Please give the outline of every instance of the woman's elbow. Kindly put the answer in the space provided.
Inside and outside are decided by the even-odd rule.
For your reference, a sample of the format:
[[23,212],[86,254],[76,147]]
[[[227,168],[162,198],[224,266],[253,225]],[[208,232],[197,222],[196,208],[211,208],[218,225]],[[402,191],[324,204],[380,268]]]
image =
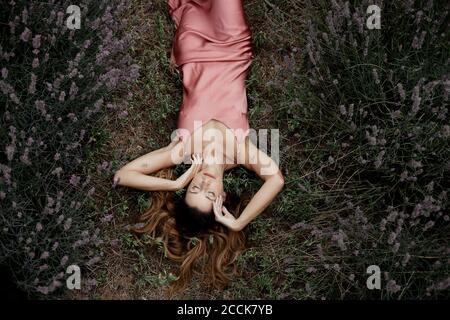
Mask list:
[[280,190],[283,189],[285,182],[284,177],[281,172],[280,170],[276,176],[276,183]]
[[125,181],[124,176],[126,173],[125,174],[124,170],[119,170],[115,172],[113,180],[113,184],[114,186],[119,185],[123,185],[124,179]]
[[285,184],[284,176],[282,175],[281,174],[280,181],[280,187],[282,190]]

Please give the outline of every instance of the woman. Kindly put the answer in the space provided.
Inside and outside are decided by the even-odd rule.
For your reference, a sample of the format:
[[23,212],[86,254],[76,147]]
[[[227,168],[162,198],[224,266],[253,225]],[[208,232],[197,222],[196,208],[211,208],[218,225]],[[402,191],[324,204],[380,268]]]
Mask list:
[[[224,287],[236,272],[235,259],[245,247],[245,238],[242,230],[270,204],[283,187],[284,179],[276,163],[266,154],[255,146],[249,138],[245,81],[252,58],[251,33],[245,19],[242,0],[169,0],[170,13],[177,27],[171,54],[171,63],[182,71],[183,79],[183,101],[178,118],[176,135],[168,146],[142,156],[127,164],[117,171],[114,178],[114,184],[155,192],[152,197],[152,207],[140,218],[147,223],[144,228],[136,228],[135,231],[149,233],[153,235],[160,234],[166,252],[170,258],[181,263],[180,277],[171,285],[171,293],[186,286],[198,262],[203,261],[202,273],[210,279],[209,283],[216,287]],[[232,199],[223,191],[223,173],[239,165],[253,171],[265,182],[242,211],[242,202],[228,209],[224,204],[232,205]],[[185,161],[187,156],[193,163],[186,172],[176,179],[169,168]],[[173,192],[183,189],[181,197],[174,199]]]

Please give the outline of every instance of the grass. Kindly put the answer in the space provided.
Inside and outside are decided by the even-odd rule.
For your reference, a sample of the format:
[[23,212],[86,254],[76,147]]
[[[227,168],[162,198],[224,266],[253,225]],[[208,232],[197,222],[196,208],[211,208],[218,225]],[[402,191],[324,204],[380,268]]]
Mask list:
[[[105,118],[103,128],[108,131],[109,138],[103,149],[111,152],[93,154],[93,164],[111,160],[116,167],[139,156],[148,150],[152,150],[168,143],[173,129],[182,96],[181,79],[178,74],[170,71],[168,56],[175,27],[169,17],[166,1],[156,1],[151,4],[141,1],[134,1],[129,14],[134,20],[135,29],[129,31],[139,38],[132,50],[134,58],[141,67],[141,77],[132,90],[134,96],[129,102],[129,116],[122,121]],[[132,277],[125,290],[129,298],[159,298],[160,287],[177,272],[176,265],[166,260],[157,245],[136,242],[131,234],[122,228],[130,222],[130,217],[142,212],[149,204],[149,194],[134,190],[109,190],[111,181],[95,176],[97,186],[104,185],[105,198],[97,204],[103,211],[114,214],[114,220],[103,227],[102,233],[120,240],[111,261],[106,260],[104,267],[107,277],[115,278],[118,269]],[[243,274],[227,291],[199,290],[195,280],[183,297],[190,299],[207,298],[270,297],[275,298],[286,293],[287,284],[282,282],[282,278],[292,278],[270,265],[276,260],[279,268],[284,268],[283,259],[292,255],[288,246],[283,249],[284,253],[274,250],[282,248],[284,241],[279,238],[280,231],[290,235],[289,222],[279,217],[283,212],[292,210],[282,202],[299,195],[287,187],[289,195],[284,195],[272,204],[269,210],[252,223],[249,232],[250,249],[240,258]],[[277,108],[269,105],[276,102],[266,98],[270,93],[266,84],[274,75],[273,59],[281,52],[286,51],[286,39],[279,37],[280,27],[275,32],[271,28],[278,22],[271,19],[281,19],[284,25],[291,24],[301,31],[301,17],[286,14],[269,6],[255,1],[246,3],[246,10],[254,37],[255,59],[247,82],[249,102],[249,118],[251,126],[257,128],[279,127],[280,120],[275,117]],[[225,189],[240,192],[256,192],[261,183],[255,175],[243,169],[237,169],[225,176]],[[117,291],[115,281],[106,281],[87,296],[102,296],[102,292]],[[300,37],[290,37],[296,44],[301,42]],[[275,47],[282,40],[284,49]],[[289,181],[296,180],[297,176],[290,176]],[[284,134],[281,139],[286,142],[288,138]],[[270,34],[277,35],[278,39],[271,38]],[[270,14],[270,21],[263,18]],[[256,287],[248,285],[254,281]],[[290,148],[284,143],[284,150]],[[265,247],[273,249],[260,251]]]
[[[386,33],[366,33],[375,48],[372,55],[363,53],[363,46],[355,49],[343,42],[338,50],[317,39],[315,45],[322,45],[322,63],[315,70],[323,73],[325,79],[315,79],[322,87],[310,86],[312,66],[308,59],[307,45],[313,35],[308,22],[311,18],[317,29],[327,29],[320,21],[331,5],[324,1],[314,5],[305,1],[246,1],[245,8],[252,31],[255,56],[247,83],[250,124],[252,128],[280,128],[280,164],[286,179],[285,189],[262,215],[252,222],[248,230],[249,248],[239,257],[238,264],[242,274],[224,291],[206,289],[197,278],[186,291],[176,297],[190,299],[345,299],[351,298],[390,299],[446,297],[445,291],[429,289],[448,275],[448,262],[442,249],[448,239],[448,222],[438,222],[442,229],[434,236],[406,227],[402,234],[402,254],[393,253],[392,245],[386,245],[387,232],[379,232],[379,223],[386,218],[388,204],[397,205],[408,198],[404,192],[418,192],[417,200],[426,193],[417,185],[411,189],[398,181],[392,170],[378,170],[364,164],[361,159],[376,159],[381,149],[367,142],[367,135],[373,123],[386,130],[385,135],[403,144],[401,149],[390,149],[393,168],[399,168],[409,159],[414,143],[401,135],[417,126],[417,120],[405,120],[391,127],[387,111],[402,102],[395,102],[395,88],[390,84],[387,69],[397,67],[394,74],[402,81],[414,84],[421,75],[431,79],[439,78],[445,71],[429,67],[441,59],[442,45],[436,45],[436,59],[423,60],[426,53],[397,53],[397,58],[391,62],[383,62],[383,55],[389,47],[383,44]],[[169,70],[168,60],[174,27],[168,15],[166,1],[156,1],[150,4],[135,0],[130,11],[136,29],[131,30],[138,39],[133,55],[143,70],[143,75],[133,89],[132,110],[126,122],[105,118],[105,126],[112,136],[103,149],[111,152],[101,155],[118,166],[169,142],[182,96],[180,75]],[[162,287],[176,274],[176,266],[165,259],[163,250],[153,241],[138,241],[123,229],[132,216],[141,213],[148,205],[149,194],[130,190],[109,190],[107,181],[98,179],[108,192],[108,211],[114,213],[114,220],[104,227],[104,234],[121,239],[112,258],[105,266],[107,281],[90,294],[103,298],[102,292],[126,292],[126,298],[159,299]],[[241,168],[225,175],[226,190],[255,193],[261,183],[255,176]],[[380,265],[383,272],[382,289],[371,291],[366,288],[366,268],[371,264]],[[430,139],[423,143],[436,152],[448,152],[448,142]],[[355,117],[350,120],[343,118],[337,106],[355,104]],[[121,290],[114,280],[118,269],[131,278]],[[430,134],[436,132],[436,126],[430,118],[422,122]],[[388,289],[387,282],[393,279],[402,286],[400,291]],[[382,77],[381,84],[374,82],[372,69],[377,67]],[[407,251],[413,256],[405,268],[400,262]],[[387,17],[404,7],[387,7]],[[414,238],[420,247],[414,255],[414,246],[406,243]],[[448,190],[448,182],[440,181],[440,191]],[[358,1],[351,4],[358,10],[365,7]],[[403,30],[406,37],[412,37],[413,30]],[[448,211],[448,202],[443,202],[443,215]],[[375,122],[366,122],[367,111]],[[428,66],[420,69],[420,76],[414,65]],[[413,202],[403,208],[412,210]],[[387,196],[393,191],[398,192],[392,197]],[[431,161],[430,168],[438,163]]]
[[[267,210],[251,223],[246,231],[249,247],[238,259],[240,275],[223,291],[208,288],[196,276],[186,291],[175,297],[189,299],[433,299],[449,297],[449,202],[450,182],[449,73],[448,3],[433,1],[378,3],[382,8],[382,29],[376,30],[358,29],[358,17],[364,17],[368,1],[245,0],[245,11],[252,30],[254,57],[247,83],[250,127],[255,128],[275,128],[280,130],[280,166],[285,177],[285,188]],[[163,287],[175,278],[178,266],[168,260],[158,239],[136,236],[129,231],[130,222],[151,205],[151,193],[125,188],[112,188],[113,171],[139,156],[168,144],[182,99],[182,77],[169,68],[169,55],[175,28],[169,16],[167,1],[130,0],[121,18],[127,20],[125,33],[133,40],[129,49],[132,62],[140,65],[140,77],[126,88],[112,93],[104,93],[112,102],[126,100],[127,117],[105,111],[90,133],[97,143],[86,145],[82,152],[84,162],[77,169],[79,175],[89,175],[95,191],[82,208],[83,227],[91,233],[98,227],[102,242],[94,249],[100,252],[101,262],[85,268],[88,285],[80,291],[64,291],[61,296],[72,299],[163,299]],[[237,167],[225,175],[225,190],[254,194],[262,183],[256,175]],[[366,289],[367,269],[371,265],[378,265],[382,272],[382,286],[379,291]],[[422,44],[416,46],[417,39],[424,30],[428,32]],[[8,139],[7,127],[0,129],[0,137]],[[177,166],[176,172],[181,173],[185,167]],[[345,4],[349,6],[350,14],[346,15]]]

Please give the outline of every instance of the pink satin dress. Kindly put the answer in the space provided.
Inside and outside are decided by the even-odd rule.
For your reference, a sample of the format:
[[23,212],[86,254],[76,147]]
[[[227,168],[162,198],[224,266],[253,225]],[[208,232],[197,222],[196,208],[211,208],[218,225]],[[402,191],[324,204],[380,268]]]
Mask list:
[[171,62],[181,70],[183,78],[183,99],[177,121],[177,135],[183,140],[197,129],[210,120],[215,119],[221,122],[231,129],[240,144],[249,133],[249,124],[247,114],[247,102],[245,82],[252,59],[251,32],[245,17],[242,0],[169,0],[170,14],[175,23],[177,28],[172,47]]

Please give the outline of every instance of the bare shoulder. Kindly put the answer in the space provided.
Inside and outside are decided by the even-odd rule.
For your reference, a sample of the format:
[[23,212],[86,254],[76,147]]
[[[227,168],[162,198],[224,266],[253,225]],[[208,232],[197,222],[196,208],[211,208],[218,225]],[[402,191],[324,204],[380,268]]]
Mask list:
[[170,155],[171,159],[174,164],[178,164],[182,162],[184,158],[186,147],[186,143],[184,143],[182,139],[181,139],[177,137],[175,139],[171,141],[169,145],[165,147],[165,151],[170,153]]
[[276,162],[265,152],[257,147],[251,140],[247,135],[245,143],[241,144],[240,149],[238,160],[238,163],[250,170],[253,171],[264,180],[272,176],[276,175],[281,176],[281,172]]

